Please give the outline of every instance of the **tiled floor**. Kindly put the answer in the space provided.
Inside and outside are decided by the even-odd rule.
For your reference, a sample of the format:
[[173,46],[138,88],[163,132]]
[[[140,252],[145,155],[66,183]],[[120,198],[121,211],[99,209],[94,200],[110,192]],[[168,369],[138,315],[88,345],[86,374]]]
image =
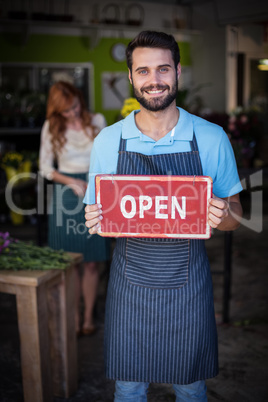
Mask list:
[[[220,374],[214,379],[207,381],[208,391],[208,401],[213,402],[266,402],[268,398],[268,290],[268,249],[267,245],[268,225],[268,216],[264,220],[264,230],[259,234],[242,226],[233,235],[232,281],[230,307],[230,324],[222,324],[222,307],[223,279],[222,275],[213,274],[215,306],[218,329]],[[104,274],[100,287],[98,301],[96,307],[96,317],[99,327],[98,333],[90,337],[82,337],[78,339],[79,386],[76,393],[69,399],[54,398],[54,402],[111,402],[113,399],[114,383],[104,378],[102,352],[106,278]],[[23,394],[21,378],[18,331],[16,321],[15,296],[0,294],[0,402],[23,402]],[[211,239],[207,241],[207,248],[213,272],[223,270],[223,256],[224,234],[220,232],[215,232]],[[150,386],[148,398],[151,402],[175,400],[171,386],[160,384]],[[34,227],[28,229],[28,236],[23,228],[16,228],[14,235],[31,238]]]

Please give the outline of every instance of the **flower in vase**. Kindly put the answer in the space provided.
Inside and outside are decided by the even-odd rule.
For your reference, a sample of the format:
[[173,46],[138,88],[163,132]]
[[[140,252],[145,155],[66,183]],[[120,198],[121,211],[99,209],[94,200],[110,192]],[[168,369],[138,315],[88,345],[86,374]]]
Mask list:
[[3,168],[8,167],[14,168],[15,169],[19,169],[23,159],[23,155],[17,152],[14,152],[10,151],[6,153],[5,153],[2,159],[1,164]]

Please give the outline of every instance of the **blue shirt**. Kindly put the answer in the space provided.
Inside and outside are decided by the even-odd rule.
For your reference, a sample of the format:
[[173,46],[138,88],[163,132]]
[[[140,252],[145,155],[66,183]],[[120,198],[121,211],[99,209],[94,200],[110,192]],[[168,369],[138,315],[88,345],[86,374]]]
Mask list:
[[133,112],[124,119],[108,127],[104,128],[96,138],[92,149],[90,166],[89,171],[89,184],[84,199],[84,204],[95,204],[95,174],[116,174],[120,139],[122,133],[122,138],[127,139],[127,151],[137,152],[147,155],[153,155],[184,152],[191,152],[190,141],[192,140],[194,131],[196,138],[204,176],[210,176],[213,181],[213,192],[217,197],[224,198],[239,193],[242,189],[238,174],[233,150],[227,135],[221,127],[191,114],[180,108],[178,108],[180,112],[180,116],[176,127],[157,142],[141,132],[137,127],[135,123],[135,114],[140,111]]

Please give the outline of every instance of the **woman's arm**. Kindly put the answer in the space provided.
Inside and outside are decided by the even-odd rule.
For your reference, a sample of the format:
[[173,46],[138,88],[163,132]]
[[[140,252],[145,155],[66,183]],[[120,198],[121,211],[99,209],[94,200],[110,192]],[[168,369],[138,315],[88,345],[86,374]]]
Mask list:
[[84,196],[87,188],[87,182],[83,180],[70,177],[58,172],[59,171],[55,170],[51,173],[51,179],[55,182],[60,183],[66,185],[71,188],[76,195],[82,197]]
[[41,133],[41,141],[39,153],[39,171],[41,175],[49,180],[51,180],[51,175],[54,170],[55,170],[54,165],[54,155],[51,140],[51,134],[49,130],[49,122],[45,121],[42,128]]
[[75,194],[81,197],[84,196],[87,186],[87,182],[82,180],[66,176],[56,170],[54,166],[54,155],[51,140],[51,134],[49,130],[49,123],[50,122],[46,121],[43,126],[41,133],[41,142],[39,156],[39,166],[40,174],[45,177],[49,180],[66,185],[72,189]]

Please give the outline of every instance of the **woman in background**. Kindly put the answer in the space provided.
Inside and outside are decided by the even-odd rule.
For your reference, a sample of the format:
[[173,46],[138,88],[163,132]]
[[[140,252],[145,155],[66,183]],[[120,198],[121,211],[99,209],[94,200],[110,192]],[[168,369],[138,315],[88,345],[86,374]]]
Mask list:
[[[89,237],[84,222],[84,206],[82,201],[86,190],[88,180],[87,176],[89,168],[91,150],[95,136],[107,125],[103,115],[90,113],[86,108],[82,93],[71,84],[60,80],[50,88],[47,105],[46,120],[42,128],[39,160],[40,174],[44,177],[54,182],[54,188],[53,199],[49,216],[49,228],[48,245],[54,249],[62,249],[66,251],[83,253],[84,259],[84,268],[81,282],[78,266],[76,270],[77,287],[76,304],[76,328],[77,334],[83,333],[89,335],[95,332],[96,328],[93,318],[93,313],[97,292],[99,277],[97,261],[110,260],[109,241],[97,235]],[[84,310],[82,326],[80,328],[80,312],[79,308],[81,293],[84,299]]]

